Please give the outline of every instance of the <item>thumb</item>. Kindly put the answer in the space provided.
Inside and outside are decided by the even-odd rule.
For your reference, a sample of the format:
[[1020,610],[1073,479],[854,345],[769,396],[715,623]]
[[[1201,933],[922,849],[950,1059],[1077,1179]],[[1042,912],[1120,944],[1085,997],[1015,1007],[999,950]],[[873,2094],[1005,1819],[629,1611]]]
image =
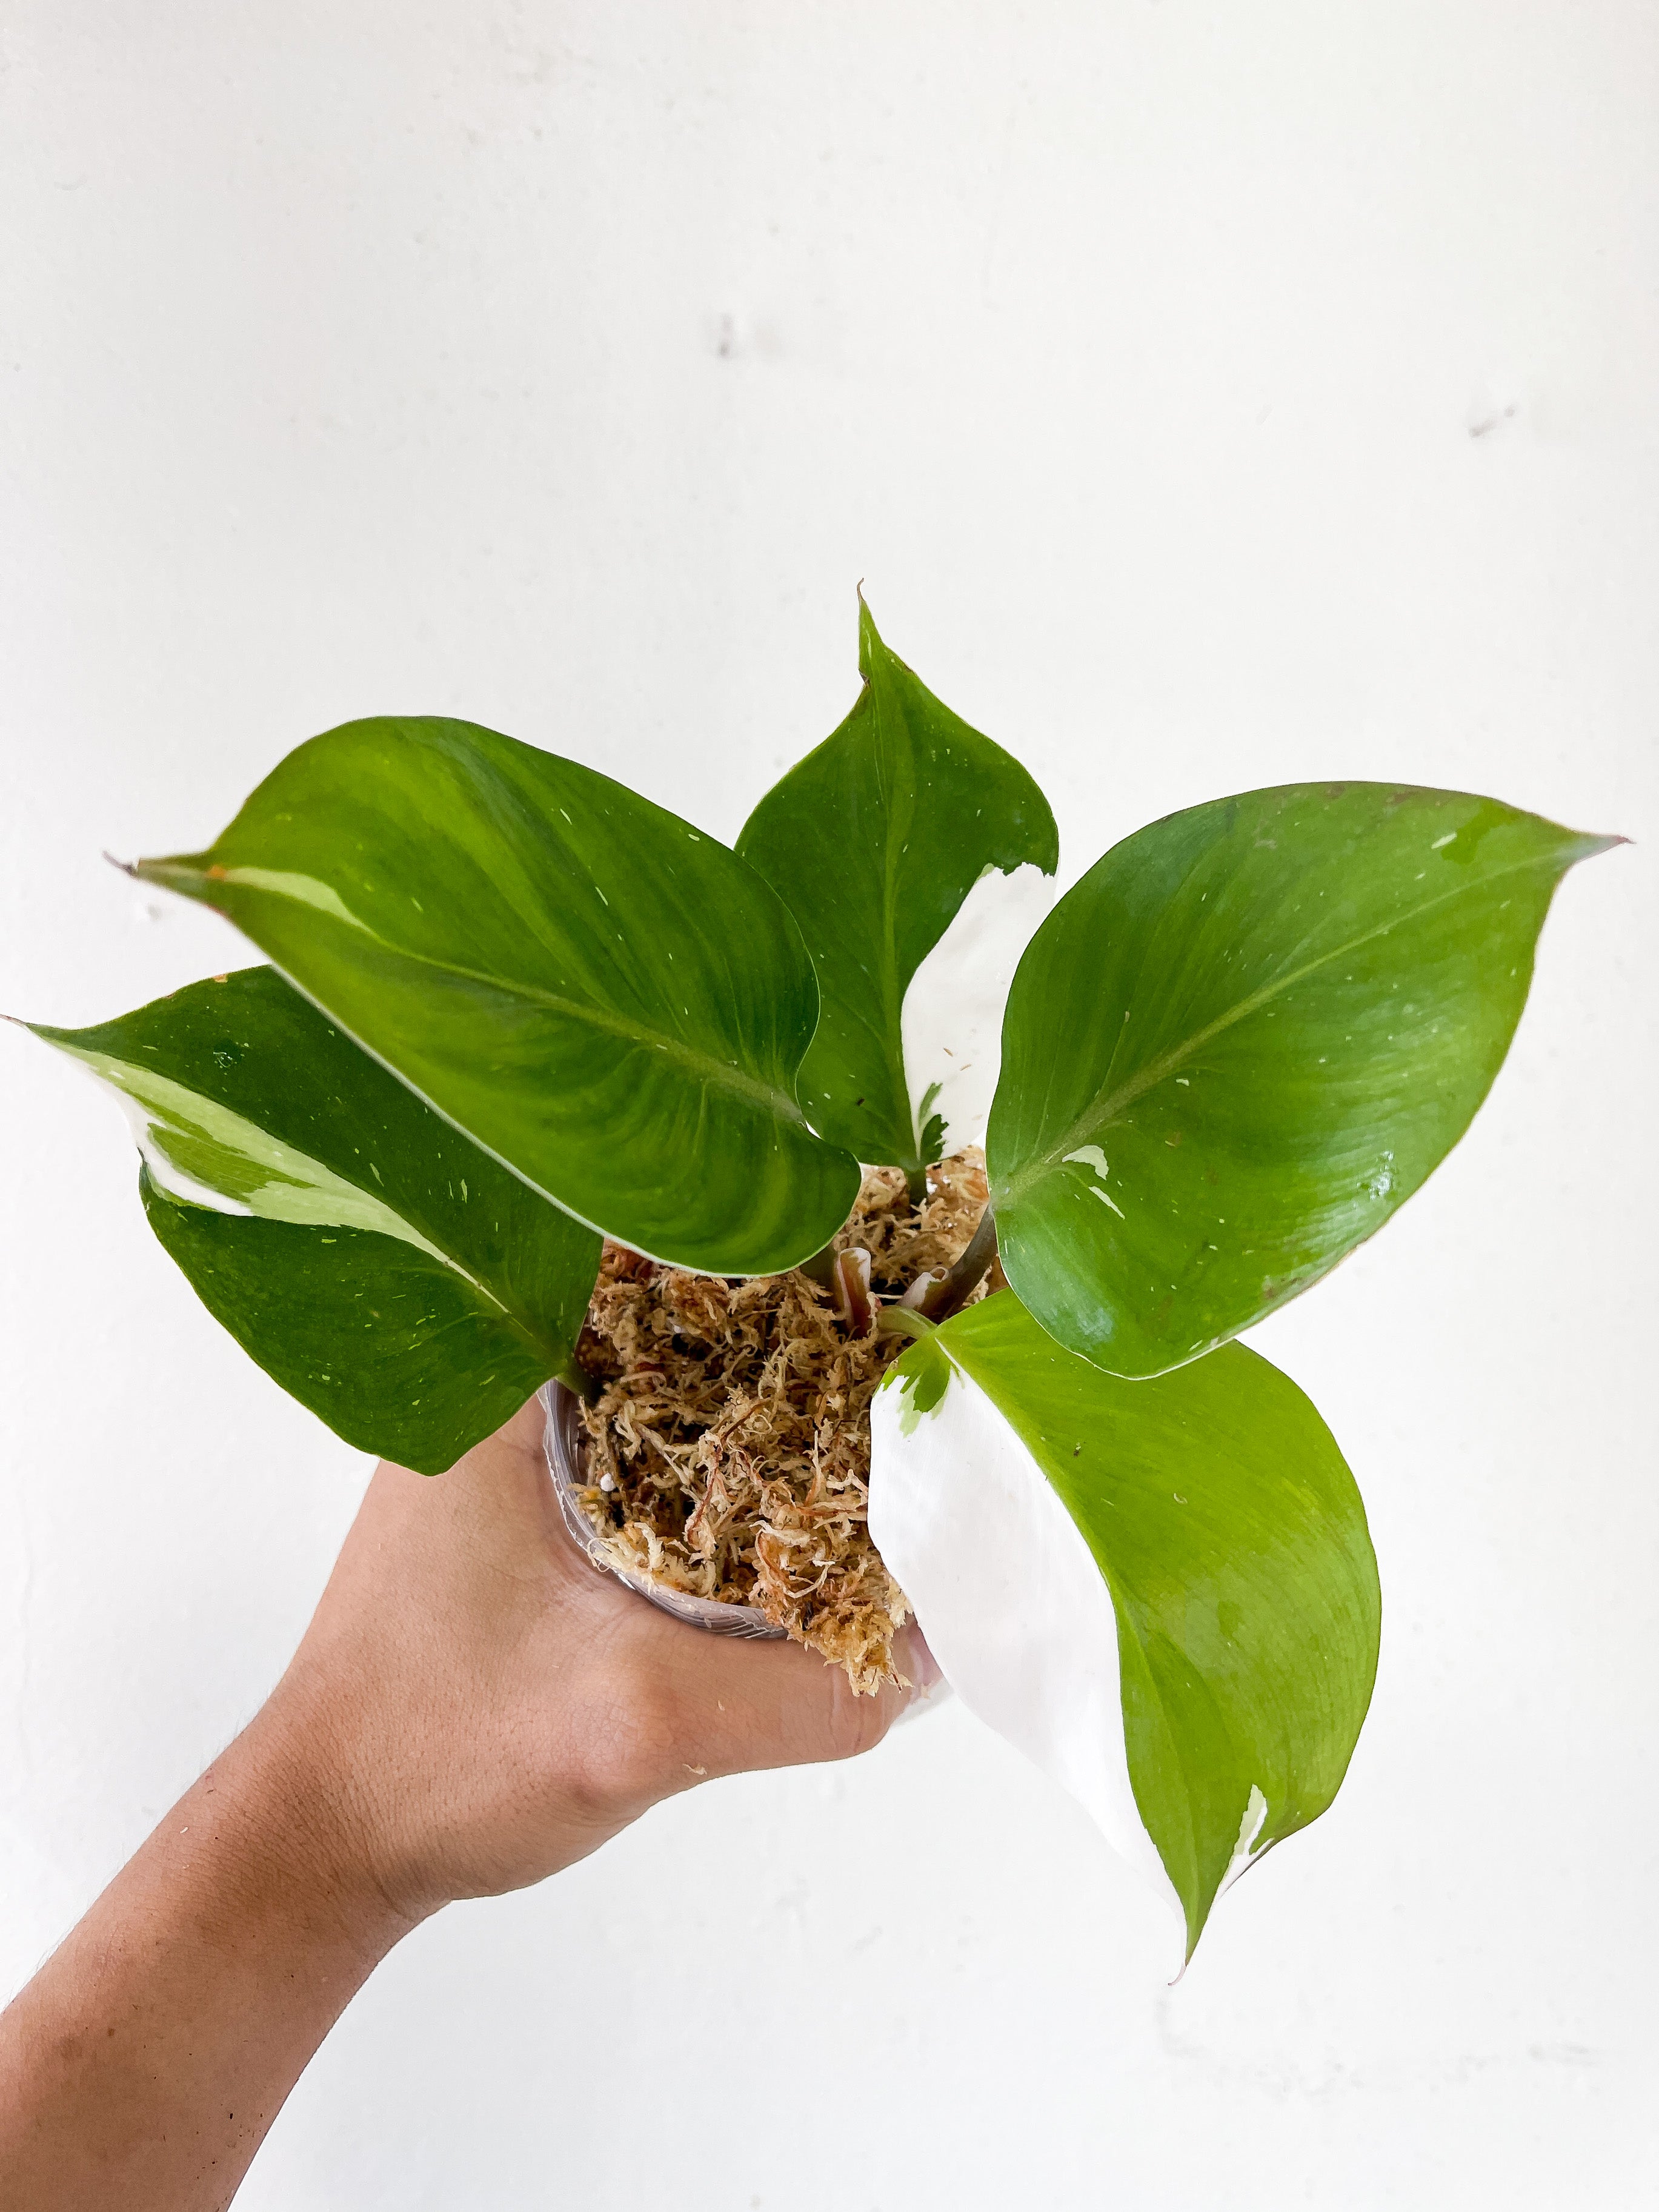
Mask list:
[[918,1630],[908,1626],[896,1640],[894,1659],[907,1684],[888,1685],[874,1694],[856,1694],[843,1669],[798,1644],[725,1638],[660,1617],[664,1626],[702,1648],[676,1651],[674,1707],[685,1787],[716,1775],[851,1758],[872,1748],[918,1698],[939,1680],[938,1668]]

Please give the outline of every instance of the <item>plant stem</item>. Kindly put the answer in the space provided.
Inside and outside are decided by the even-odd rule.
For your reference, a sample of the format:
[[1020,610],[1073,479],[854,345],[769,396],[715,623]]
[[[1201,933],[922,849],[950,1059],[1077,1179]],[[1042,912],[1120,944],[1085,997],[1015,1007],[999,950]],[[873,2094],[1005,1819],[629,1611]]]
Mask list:
[[951,1269],[929,1288],[922,1301],[921,1310],[930,1321],[941,1322],[959,1308],[992,1265],[998,1251],[994,1210],[988,1201],[966,1250]]
[[556,1370],[554,1378],[585,1402],[591,1404],[597,1401],[603,1389],[603,1379],[584,1365],[574,1348],[565,1363]]
[[849,1328],[858,1335],[866,1334],[870,1326],[873,1311],[870,1292],[870,1254],[860,1247],[840,1253],[835,1264],[834,1289],[837,1305]]

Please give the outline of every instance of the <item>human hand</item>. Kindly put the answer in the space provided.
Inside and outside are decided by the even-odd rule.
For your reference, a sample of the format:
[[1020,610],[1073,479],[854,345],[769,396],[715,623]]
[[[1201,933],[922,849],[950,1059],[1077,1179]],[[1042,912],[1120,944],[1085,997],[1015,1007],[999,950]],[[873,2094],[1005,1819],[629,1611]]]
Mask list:
[[[296,1657],[260,1713],[177,1805],[0,2021],[0,2212],[222,2212],[292,2085],[356,1989],[403,1935],[446,1901],[526,1886],[585,1855],[660,1799],[721,1773],[852,1755],[880,1740],[908,1693],[855,1698],[843,1674],[798,1645],[722,1639],[676,1620],[591,1568],[565,1534],[540,1451],[540,1412],[532,1405],[441,1478],[379,1468]],[[937,1679],[925,1647],[913,1638],[901,1662],[918,1683]]]
[[[592,1568],[566,1533],[541,1452],[541,1410],[534,1401],[447,1474],[433,1480],[384,1464],[376,1472],[304,1642],[258,1723],[331,1809],[337,1879],[371,1879],[394,1911],[413,1921],[453,1899],[496,1893],[532,1883],[586,1855],[657,1802],[710,1778],[750,1769],[845,1758],[873,1747],[908,1700],[906,1690],[857,1698],[842,1671],[796,1644],[723,1638],[676,1620]],[[937,1677],[927,1648],[915,1634],[901,1641],[901,1668],[920,1686]]]

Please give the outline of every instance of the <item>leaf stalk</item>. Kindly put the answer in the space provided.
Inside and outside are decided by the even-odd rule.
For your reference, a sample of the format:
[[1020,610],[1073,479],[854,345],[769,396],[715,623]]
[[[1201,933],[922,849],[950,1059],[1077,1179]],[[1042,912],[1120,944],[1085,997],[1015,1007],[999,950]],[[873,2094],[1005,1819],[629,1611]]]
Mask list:
[[997,1255],[997,1238],[994,1209],[988,1201],[966,1249],[952,1267],[929,1285],[919,1303],[919,1310],[930,1321],[939,1322],[958,1310],[988,1271]]

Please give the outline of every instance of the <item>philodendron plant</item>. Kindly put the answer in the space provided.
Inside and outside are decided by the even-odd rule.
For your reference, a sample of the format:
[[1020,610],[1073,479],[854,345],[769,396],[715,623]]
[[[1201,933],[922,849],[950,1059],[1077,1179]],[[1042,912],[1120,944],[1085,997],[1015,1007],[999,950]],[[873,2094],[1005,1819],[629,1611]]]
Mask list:
[[272,963],[202,982],[100,1028],[36,1030],[112,1085],[134,1121],[148,1218],[211,1310],[265,1370],[352,1444],[439,1473],[552,1376],[586,1389],[577,1346],[605,1237],[668,1266],[738,1279],[822,1265],[871,1164],[901,1168],[918,1196],[944,1150],[984,1140],[991,1203],[963,1261],[860,1323],[908,1335],[872,1412],[870,1531],[963,1699],[1059,1778],[1178,1901],[1189,1951],[1222,1885],[1332,1802],[1370,1696],[1380,1619],[1376,1571],[1358,1492],[1329,1431],[1297,1386],[1236,1339],[1381,1227],[1458,1140],[1495,1076],[1524,1005],[1540,926],[1563,873],[1609,843],[1470,794],[1352,781],[1253,791],[1192,807],[1117,843],[1049,910],[1058,835],[1043,794],[1013,758],[950,713],[884,646],[860,603],[860,695],[844,723],[763,798],[732,849],[595,770],[466,722],[434,718],[363,720],[311,739],[284,758],[209,849],[136,864],[135,875],[221,911]]

